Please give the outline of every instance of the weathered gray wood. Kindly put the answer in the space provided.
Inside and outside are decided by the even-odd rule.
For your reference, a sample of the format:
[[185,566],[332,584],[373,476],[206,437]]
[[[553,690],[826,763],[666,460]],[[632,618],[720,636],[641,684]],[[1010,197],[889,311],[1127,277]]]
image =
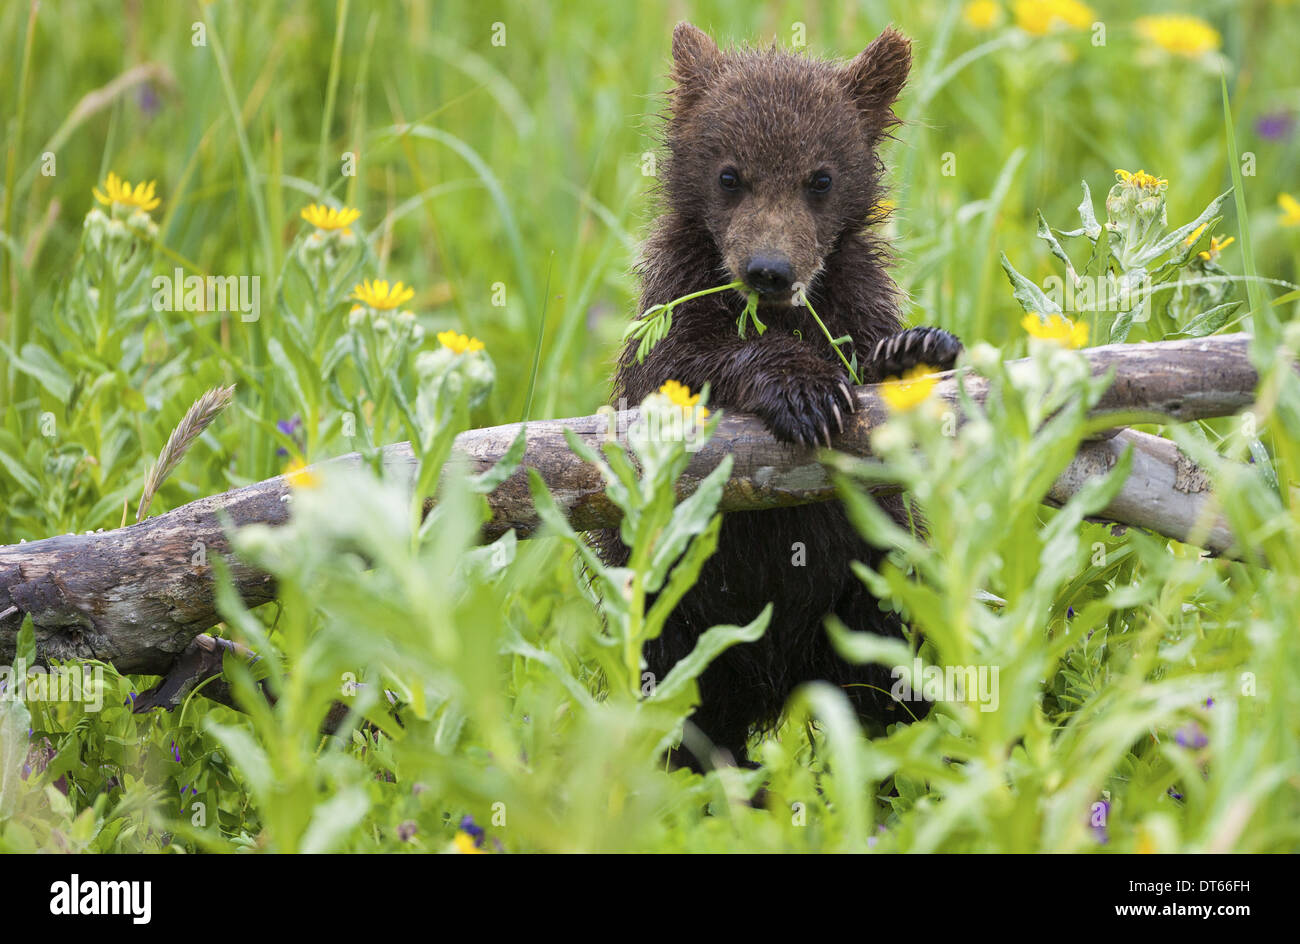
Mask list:
[[[196,635],[217,623],[210,558],[230,553],[225,527],[257,523],[277,525],[287,521],[289,486],[282,476],[193,502],[133,526],[107,532],[56,537],[0,548],[0,664],[12,660],[23,614],[32,614],[39,652],[46,658],[93,658],[108,661],[124,672],[162,674]],[[1196,340],[1095,348],[1085,352],[1098,373],[1113,369],[1116,377],[1096,413],[1141,411],[1182,421],[1230,415],[1250,405],[1258,378],[1247,357],[1249,337],[1241,334]],[[1053,489],[1050,500],[1064,502],[1087,478],[1107,469],[1128,443],[1138,446],[1133,476],[1102,517],[1182,539],[1195,535],[1208,497],[1203,486],[1188,490],[1188,461],[1164,440],[1125,430],[1111,439],[1087,444]],[[733,455],[733,471],[720,503],[723,511],[764,509],[827,500],[834,490],[814,451],[777,443],[754,416],[724,415],[715,437],[694,454],[680,485],[686,494],[727,454]],[[568,451],[565,427],[593,444],[610,434],[611,422],[626,430],[637,414],[627,412],[529,423],[524,465],[538,470],[576,529],[588,530],[616,523],[616,511],[604,496],[600,474]],[[489,538],[512,528],[527,537],[538,524],[521,468],[489,497],[493,517],[485,529]],[[834,445],[845,453],[868,455],[870,431],[885,419],[887,410],[874,387],[856,390],[859,407]],[[510,425],[466,431],[455,445],[479,470],[490,467],[514,440],[520,426]],[[232,577],[245,600],[254,606],[274,598],[275,586],[269,576],[233,559]],[[384,465],[411,471],[415,461],[409,443],[384,448]],[[1228,552],[1232,538],[1218,521],[1201,539],[1212,552]],[[936,394],[957,405],[957,379],[951,376],[939,381]],[[987,391],[982,378],[965,377],[967,389],[978,403]],[[332,460],[330,464],[357,464],[355,455]]]

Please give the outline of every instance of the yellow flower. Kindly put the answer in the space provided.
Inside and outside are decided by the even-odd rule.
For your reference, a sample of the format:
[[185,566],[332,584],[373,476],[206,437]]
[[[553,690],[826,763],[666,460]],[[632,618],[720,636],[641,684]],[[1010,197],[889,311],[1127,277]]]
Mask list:
[[355,285],[353,297],[369,307],[378,310],[394,310],[414,297],[414,291],[399,281],[390,288],[389,283],[384,280],[372,280],[366,279],[363,284]]
[[881,395],[891,412],[899,413],[911,411],[929,398],[937,382],[934,368],[924,364],[918,364],[899,378],[892,378],[885,381],[880,388]]
[[284,475],[292,488],[313,488],[319,484],[319,479],[310,469],[302,458],[296,458],[286,467]]
[[1300,202],[1288,193],[1280,193],[1277,201],[1284,213],[1279,222],[1284,226],[1295,226],[1300,225]]
[[1027,314],[1022,321],[1022,325],[1030,336],[1038,339],[1055,343],[1063,347],[1081,348],[1087,345],[1089,331],[1087,323],[1083,322],[1076,323],[1062,315],[1051,315],[1045,321],[1038,314]]
[[350,227],[361,215],[359,209],[343,207],[342,209],[313,204],[301,211],[302,218],[318,229],[328,231],[342,230],[344,235],[352,235]]
[[458,354],[470,353],[484,349],[484,344],[478,339],[451,330],[447,330],[438,333],[436,337],[443,346]]
[[1092,8],[1079,0],[1016,0],[1012,7],[1017,26],[1031,35],[1045,35],[1053,29],[1062,26],[1071,29],[1087,29],[1095,21],[1096,15]]
[[1175,14],[1140,17],[1135,23],[1139,34],[1170,53],[1190,58],[1196,58],[1217,50],[1221,44],[1220,34],[1210,24],[1196,16]]
[[999,4],[993,0],[972,0],[965,5],[963,12],[963,18],[970,27],[977,30],[988,30],[995,26],[1002,19],[1002,10]]
[[156,181],[138,183],[133,190],[130,183],[120,178],[114,172],[109,172],[104,185],[107,193],[101,192],[97,186],[92,191],[95,199],[106,206],[120,205],[130,207],[136,207],[148,213],[161,204],[161,200],[155,196]]
[[660,387],[659,392],[668,398],[670,402],[684,410],[696,410],[698,419],[702,420],[707,418],[710,411],[703,406],[699,406],[700,394],[692,395],[689,387],[675,380],[669,380]]
[[455,836],[453,842],[454,851],[461,854],[485,854],[483,850],[478,848],[475,844],[474,837],[463,831],[458,831]]
[[1122,183],[1137,189],[1164,190],[1168,185],[1168,180],[1148,174],[1143,170],[1131,173],[1122,169],[1115,169],[1116,176]]
[[1194,245],[1198,241],[1208,224],[1202,224],[1184,240],[1184,245],[1189,247]]
[[1225,239],[1221,237],[1212,237],[1208,250],[1199,252],[1199,257],[1203,260],[1208,261],[1212,261],[1216,260],[1223,250],[1235,241],[1235,237],[1229,237]]

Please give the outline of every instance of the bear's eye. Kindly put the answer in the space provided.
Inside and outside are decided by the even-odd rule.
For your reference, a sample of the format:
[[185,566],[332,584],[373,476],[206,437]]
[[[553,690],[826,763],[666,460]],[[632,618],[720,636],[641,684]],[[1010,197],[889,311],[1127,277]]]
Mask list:
[[729,168],[722,171],[719,176],[719,183],[722,188],[727,191],[734,191],[740,188],[740,179],[738,173],[733,169]]
[[825,194],[831,189],[832,179],[830,174],[824,171],[820,171],[813,175],[809,185],[811,192],[818,194]]

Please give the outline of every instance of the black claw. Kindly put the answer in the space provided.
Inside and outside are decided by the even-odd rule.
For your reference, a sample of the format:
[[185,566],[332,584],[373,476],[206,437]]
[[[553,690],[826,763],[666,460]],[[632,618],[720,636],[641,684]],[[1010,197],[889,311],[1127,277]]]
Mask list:
[[873,353],[872,363],[880,377],[898,376],[917,365],[924,364],[938,371],[951,370],[964,348],[959,339],[944,330],[933,327],[920,327],[906,330],[881,340]]

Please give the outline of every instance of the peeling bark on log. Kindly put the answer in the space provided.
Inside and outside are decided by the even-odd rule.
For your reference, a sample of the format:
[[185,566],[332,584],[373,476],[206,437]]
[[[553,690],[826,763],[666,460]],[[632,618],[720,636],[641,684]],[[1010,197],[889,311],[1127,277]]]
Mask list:
[[[226,527],[259,523],[277,526],[287,521],[289,486],[282,476],[193,502],[133,526],[102,533],[62,536],[0,548],[0,663],[11,663],[24,614],[32,614],[41,657],[103,659],[126,673],[163,674],[198,634],[217,623],[211,570],[202,555],[230,555]],[[1249,336],[1239,334],[1196,340],[1102,347],[1085,352],[1097,374],[1114,368],[1115,378],[1095,414],[1140,412],[1180,421],[1231,415],[1251,404],[1258,378],[1247,357]],[[1048,500],[1063,503],[1089,478],[1109,469],[1128,444],[1135,447],[1133,474],[1118,497],[1099,517],[1146,528],[1180,540],[1197,537],[1211,552],[1227,553],[1232,539],[1221,523],[1203,520],[1209,496],[1204,477],[1166,440],[1124,429],[1109,439],[1087,443],[1053,488]],[[714,437],[694,454],[680,485],[685,495],[729,453],[735,459],[720,505],[723,512],[781,507],[831,499],[835,490],[814,451],[777,443],[754,416],[724,415]],[[570,453],[563,435],[566,427],[593,445],[609,435],[612,423],[625,430],[636,418],[635,411],[529,423],[524,466],[537,469],[578,531],[614,525],[618,513],[605,497],[599,473]],[[513,528],[526,537],[538,526],[522,468],[488,496],[493,515],[484,532],[491,538]],[[857,388],[858,408],[834,446],[845,453],[868,455],[870,433],[888,414],[874,387]],[[502,457],[521,427],[515,424],[463,432],[455,446],[480,471]],[[231,573],[237,589],[251,606],[266,602],[276,595],[272,577],[231,558]],[[415,461],[408,442],[383,449],[384,466],[412,471]],[[940,381],[935,394],[958,406],[958,380],[951,374]],[[969,375],[963,379],[971,398],[981,403],[988,389],[984,379]],[[332,460],[325,465],[359,465],[359,455]]]

